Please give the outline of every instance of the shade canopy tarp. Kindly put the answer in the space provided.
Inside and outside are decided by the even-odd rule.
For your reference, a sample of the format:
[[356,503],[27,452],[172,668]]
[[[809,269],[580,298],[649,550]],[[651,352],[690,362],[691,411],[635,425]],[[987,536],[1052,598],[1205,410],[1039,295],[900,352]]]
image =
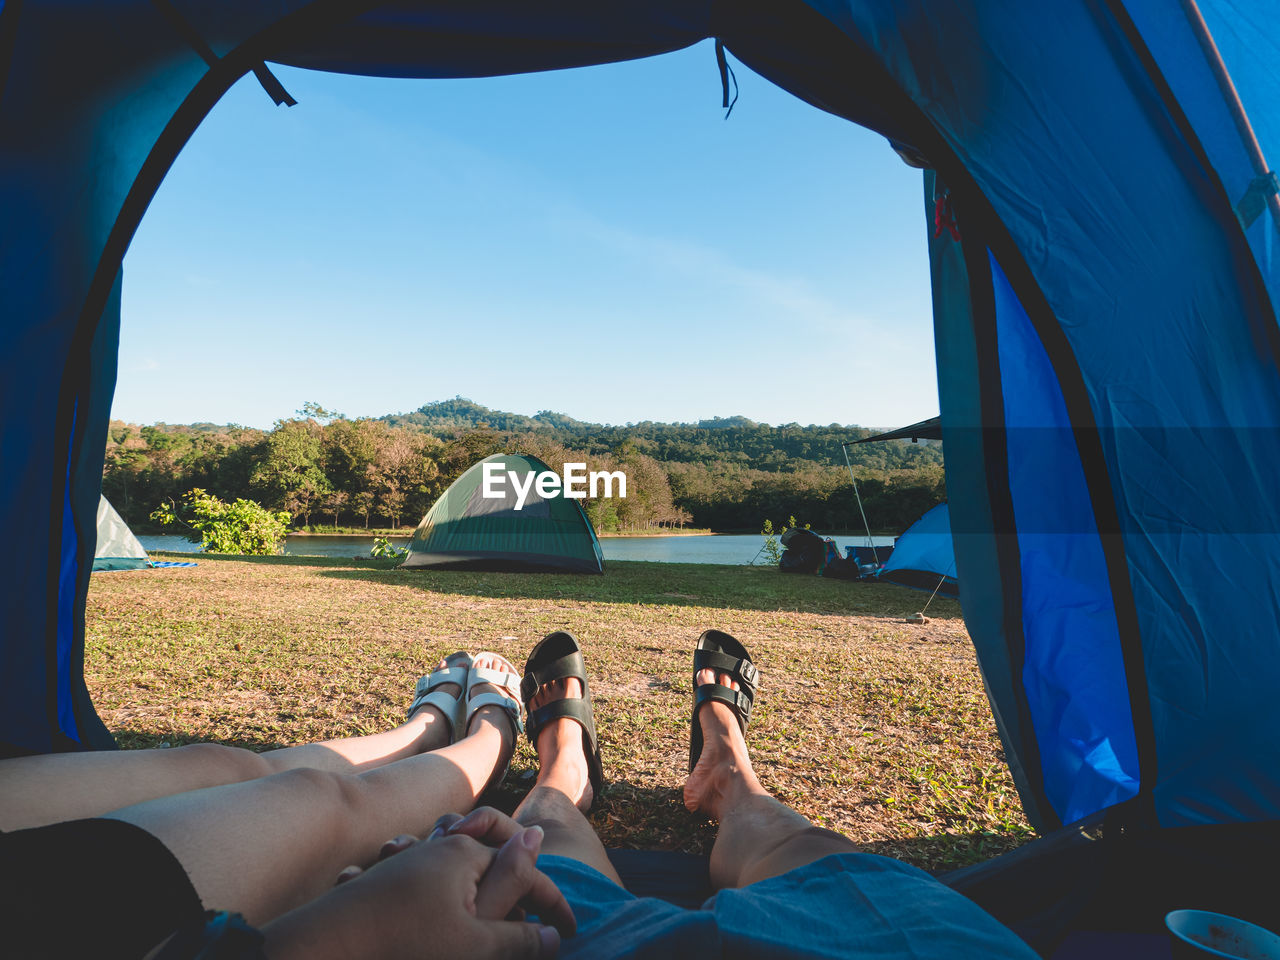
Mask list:
[[[603,553],[591,523],[577,499],[566,498],[561,491],[543,498],[527,477],[548,472],[547,464],[528,454],[499,454],[484,459],[466,470],[436,501],[415,531],[402,566],[548,572],[603,573]],[[485,488],[486,466],[504,482],[490,482],[490,497]]]
[[352,0],[121,0],[112,4],[0,3],[0,291],[0,464],[0,521],[18,550],[1,555],[0,738],[27,751],[111,744],[82,682],[83,618],[119,336],[122,257],[153,194],[183,144],[230,85],[266,60],[325,70],[398,77],[468,77],[567,67],[652,55],[715,37],[739,60],[808,103],[878,131],[922,164],[949,500],[964,613],[1025,811],[1042,830],[1118,810],[1129,824],[1172,825],[1255,821],[1280,816],[1280,740],[1272,704],[1280,677],[1274,598],[1280,595],[1280,347],[1274,298],[1280,289],[1280,240],[1272,165],[1280,160],[1280,8],[1271,0],[1202,0],[1198,3],[1253,127],[1247,129],[1184,5],[1148,0],[1016,4],[998,0],[784,0],[740,4],[490,0],[381,3]]
[[895,542],[892,553],[876,576],[882,580],[955,598],[959,596],[959,586],[956,576],[956,566],[948,505],[941,503],[933,507],[912,524]]
[[125,522],[104,496],[100,496],[96,525],[97,532],[96,544],[92,567],[93,571],[140,569],[151,565],[146,551]]
[[914,442],[922,439],[933,440],[942,440],[941,417],[934,417],[894,430],[885,432],[857,440],[852,442],[860,444],[901,439],[908,439]]

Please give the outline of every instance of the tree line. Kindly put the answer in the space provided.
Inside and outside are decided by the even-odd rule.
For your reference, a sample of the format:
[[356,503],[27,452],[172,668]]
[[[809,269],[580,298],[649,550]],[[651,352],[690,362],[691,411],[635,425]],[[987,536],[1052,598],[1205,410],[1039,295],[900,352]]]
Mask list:
[[[869,433],[865,428],[769,426],[738,418],[694,424],[643,424],[615,427],[587,424],[553,413],[531,418],[497,412],[461,399],[425,406],[413,414],[351,420],[309,402],[295,417],[277,422],[271,431],[209,424],[140,426],[114,421],[110,424],[102,490],[132,527],[147,530],[151,512],[198,486],[227,501],[243,497],[289,513],[301,529],[319,525],[397,528],[416,524],[445,489],[476,461],[495,453],[532,453],[559,473],[566,462],[586,462],[590,470],[623,470],[629,480],[626,499],[585,499],[584,508],[600,531],[650,530],[691,525],[716,530],[758,530],[766,517],[778,525],[792,515],[820,530],[860,530],[862,521],[839,443]],[[868,518],[874,529],[900,530],[944,496],[940,446],[892,442],[852,447],[850,452]]]

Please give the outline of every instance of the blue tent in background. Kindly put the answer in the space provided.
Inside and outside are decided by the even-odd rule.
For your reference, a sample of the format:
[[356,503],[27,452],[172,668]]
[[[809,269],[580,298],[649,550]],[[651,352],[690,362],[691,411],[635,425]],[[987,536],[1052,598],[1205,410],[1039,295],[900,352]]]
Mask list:
[[[128,0],[94,4],[5,0],[0,5],[0,457],[0,528],[24,549],[0,556],[0,739],[22,752],[111,745],[82,681],[83,619],[119,333],[122,256],[161,179],[192,132],[233,82],[252,70],[279,103],[289,100],[263,62],[394,77],[467,77],[559,68],[653,55],[714,37],[739,60],[808,103],[880,132],[922,173],[951,519],[965,616],[1025,811],[1038,829],[1106,823],[1108,858],[1146,842],[1163,857],[1200,824],[1215,830],[1214,850],[1260,851],[1261,824],[1280,815],[1280,655],[1276,599],[1280,594],[1280,359],[1280,200],[1272,167],[1280,153],[1280,8],[1271,0],[1044,0],[762,0],[740,3],[441,0]],[[998,909],[1034,885],[1022,882],[983,902]],[[1146,890],[1166,876],[1209,876],[1204,869],[1151,871]],[[1207,891],[1240,902],[1240,885],[1224,882]]]
[[879,579],[954,598],[959,597],[959,592],[948,505],[944,502],[933,507],[912,524],[895,542],[892,553],[877,575]]

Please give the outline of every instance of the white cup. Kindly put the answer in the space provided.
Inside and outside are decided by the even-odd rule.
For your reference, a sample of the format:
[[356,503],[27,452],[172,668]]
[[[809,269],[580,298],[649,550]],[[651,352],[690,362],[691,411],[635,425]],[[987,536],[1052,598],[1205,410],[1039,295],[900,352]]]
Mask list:
[[1280,936],[1252,923],[1221,914],[1198,910],[1183,909],[1169,912],[1164,919],[1173,941],[1173,957],[1177,960],[1193,960],[1206,957],[1229,958],[1233,960],[1280,960]]

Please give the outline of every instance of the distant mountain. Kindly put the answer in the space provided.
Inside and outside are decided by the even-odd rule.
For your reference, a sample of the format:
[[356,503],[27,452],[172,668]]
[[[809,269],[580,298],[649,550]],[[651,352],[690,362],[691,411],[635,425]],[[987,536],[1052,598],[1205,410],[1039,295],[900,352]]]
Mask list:
[[727,418],[715,417],[709,420],[700,420],[697,424],[698,428],[707,429],[752,428],[762,425],[743,416],[733,416]]
[[590,427],[595,427],[600,425],[580,421],[567,415],[550,411],[541,411],[532,418],[540,424],[556,429],[562,429],[575,430]]
[[[836,424],[802,426],[795,423],[773,426],[740,416],[716,417],[692,423],[640,422],[617,426],[585,422],[560,413],[545,410],[532,417],[495,410],[461,397],[427,404],[412,412],[381,417],[389,425],[446,438],[483,427],[501,433],[536,433],[564,446],[594,454],[612,453],[626,447],[666,463],[702,463],[721,461],[768,471],[795,470],[800,461],[844,467],[843,443],[868,437],[879,430]],[[849,456],[853,463],[879,469],[909,469],[942,462],[941,445],[927,440],[919,444],[897,441],[851,448]]]
[[[208,422],[202,422],[186,424],[171,424],[164,422],[158,422],[145,426],[160,433],[173,434],[234,434],[254,430],[238,424],[216,424]],[[127,426],[141,429],[142,425],[128,424],[124,421],[112,419],[110,423],[112,427],[122,427]]]
[[494,410],[461,397],[429,403],[410,413],[388,415],[379,419],[394,427],[416,429],[435,434],[447,435],[459,431],[485,427],[504,432],[516,432],[551,429],[579,422],[559,414],[546,412],[534,417]]
[[[413,412],[392,414],[377,418],[393,426],[416,428],[435,433],[474,429],[485,427],[503,432],[547,429],[577,432],[623,429],[620,425],[614,426],[579,420],[566,414],[544,410],[531,417],[490,408],[458,395],[453,399],[427,403]],[[646,421],[625,424],[627,428],[669,428],[714,430],[741,429],[776,429],[768,425],[741,416],[717,417],[693,422],[664,422]],[[858,431],[858,436],[868,436],[877,431],[857,426],[832,423],[822,429]],[[811,429],[819,426],[811,424],[806,427],[793,422],[775,428],[793,430]]]

